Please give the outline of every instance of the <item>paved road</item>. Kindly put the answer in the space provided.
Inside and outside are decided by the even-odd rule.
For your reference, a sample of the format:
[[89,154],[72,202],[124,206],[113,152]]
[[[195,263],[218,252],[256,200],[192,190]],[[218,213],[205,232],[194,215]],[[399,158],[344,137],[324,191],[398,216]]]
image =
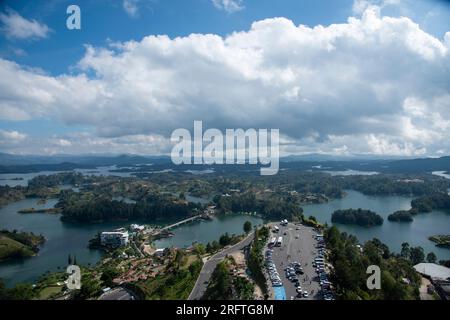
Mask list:
[[99,300],[134,300],[134,298],[131,293],[126,290],[123,288],[119,287],[111,290],[110,291],[105,293],[101,296],[100,296]]
[[241,250],[250,244],[254,237],[254,233],[253,232],[240,242],[217,253],[208,259],[204,264],[195,285],[190,294],[188,298],[190,300],[197,300],[201,299],[205,292],[207,288],[212,273],[217,265],[225,256],[237,251]]
[[[286,299],[290,299],[297,296],[296,289],[293,283],[286,278],[284,268],[291,262],[298,261],[302,266],[304,271],[304,275],[298,275],[302,289],[308,291],[309,297],[304,299],[320,299],[319,290],[320,288],[315,270],[312,265],[313,260],[317,255],[317,251],[316,246],[317,242],[314,237],[316,233],[313,228],[300,225],[295,225],[290,223],[286,226],[282,226],[278,225],[280,229],[279,233],[274,235],[283,237],[283,243],[282,247],[274,247],[273,260],[279,273],[286,291]],[[295,239],[297,235],[299,238]]]

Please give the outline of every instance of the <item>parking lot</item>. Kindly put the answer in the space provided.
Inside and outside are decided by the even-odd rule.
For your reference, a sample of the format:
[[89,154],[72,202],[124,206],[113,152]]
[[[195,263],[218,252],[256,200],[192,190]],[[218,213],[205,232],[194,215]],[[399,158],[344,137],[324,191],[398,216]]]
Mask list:
[[276,287],[283,286],[286,294],[286,299],[322,299],[326,297],[328,301],[331,295],[324,295],[321,291],[321,286],[326,289],[329,285],[327,276],[324,269],[323,250],[324,244],[320,237],[317,237],[317,233],[313,228],[305,226],[288,223],[287,225],[275,224],[280,230],[276,233],[272,231],[271,238],[276,238],[277,240],[282,236],[282,242],[271,246],[266,252],[266,266],[272,285]]

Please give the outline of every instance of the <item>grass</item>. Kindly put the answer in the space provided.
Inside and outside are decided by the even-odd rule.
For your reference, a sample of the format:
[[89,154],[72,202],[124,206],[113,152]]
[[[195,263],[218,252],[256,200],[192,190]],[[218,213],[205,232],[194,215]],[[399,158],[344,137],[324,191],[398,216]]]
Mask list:
[[48,299],[53,296],[61,292],[62,288],[62,286],[58,286],[54,285],[56,286],[51,286],[43,288],[39,293],[39,298],[40,300],[44,300]]
[[29,257],[34,255],[34,252],[27,246],[19,242],[4,236],[0,234],[0,261],[9,259],[10,258],[16,258]]

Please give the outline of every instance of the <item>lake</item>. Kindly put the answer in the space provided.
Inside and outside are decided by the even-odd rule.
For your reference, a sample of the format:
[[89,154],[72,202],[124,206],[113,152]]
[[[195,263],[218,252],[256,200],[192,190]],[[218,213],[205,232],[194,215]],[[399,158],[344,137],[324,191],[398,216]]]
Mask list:
[[220,236],[226,232],[230,234],[244,234],[243,225],[246,221],[250,221],[254,227],[254,225],[262,225],[263,219],[253,216],[233,214],[222,216],[214,217],[211,219],[213,220],[205,221],[200,220],[186,225],[183,225],[175,229],[171,230],[175,235],[172,237],[155,241],[155,246],[158,248],[164,248],[173,246],[176,247],[190,247],[194,241],[205,244],[214,240],[218,240]]
[[[32,199],[28,198],[0,208],[0,229],[26,231],[45,235],[46,241],[37,256],[20,261],[8,261],[0,264],[0,276],[8,287],[20,282],[31,282],[47,271],[62,271],[67,266],[68,254],[76,256],[77,264],[84,265],[95,264],[102,258],[102,252],[98,250],[90,250],[87,246],[89,241],[97,232],[108,231],[134,223],[141,223],[137,221],[101,223],[97,224],[81,224],[65,223],[60,220],[60,215],[50,214],[19,214],[19,210],[32,207],[39,209],[52,207],[57,203],[57,199],[50,199],[44,204],[38,204],[38,199]],[[184,225],[173,230],[176,236],[158,241],[156,245],[160,247],[173,246],[186,247],[191,245],[193,241],[205,243],[214,240],[218,240],[222,233],[239,234],[243,233],[243,223],[248,220],[255,224],[263,223],[261,219],[255,217],[238,215],[231,215],[211,220]],[[190,201],[201,202],[202,198],[191,197]]]
[[406,242],[413,246],[422,246],[426,254],[432,251],[438,256],[438,259],[450,259],[450,249],[440,248],[436,247],[433,242],[428,240],[429,236],[437,234],[450,234],[450,213],[435,210],[434,212],[415,215],[413,223],[405,223],[391,222],[386,219],[388,215],[398,210],[407,210],[411,208],[410,203],[413,198],[411,197],[391,196],[387,197],[381,196],[367,196],[361,193],[355,191],[347,190],[347,196],[341,199],[334,200],[327,203],[306,205],[302,206],[305,216],[314,215],[319,222],[331,224],[331,214],[336,210],[340,209],[359,208],[371,210],[377,213],[385,219],[383,225],[370,228],[349,225],[335,224],[340,230],[355,235],[362,242],[376,238],[387,244],[392,251],[400,252],[401,247],[401,243]]
[[[50,199],[44,204],[37,204],[38,199],[26,199],[0,208],[0,229],[31,231],[37,234],[43,234],[47,240],[36,257],[17,262],[5,262],[0,264],[0,278],[3,278],[7,287],[19,282],[32,282],[45,272],[63,270],[67,264],[68,254],[76,255],[77,263],[82,265],[95,264],[102,258],[102,251],[87,249],[88,241],[98,232],[112,230],[135,222],[123,222],[92,224],[71,224],[61,222],[60,215],[40,214],[18,214],[19,210],[32,207],[37,208],[52,208],[55,204],[57,199]],[[306,216],[313,215],[321,222],[331,223],[331,213],[338,209],[357,208],[369,209],[378,213],[385,219],[384,225],[370,229],[356,226],[338,225],[341,230],[356,235],[361,242],[366,241],[376,237],[389,246],[392,251],[400,252],[401,242],[408,242],[414,246],[420,245],[425,249],[425,253],[432,251],[441,259],[450,259],[450,250],[436,247],[426,238],[435,234],[449,234],[450,228],[450,214],[439,211],[415,216],[413,223],[392,223],[387,220],[387,216],[394,211],[409,209],[412,197],[391,196],[387,197],[375,196],[367,196],[355,191],[347,191],[348,195],[342,199],[338,199],[322,204],[314,204],[302,206]],[[215,217],[211,220],[191,223],[172,230],[176,234],[173,237],[156,241],[155,245],[159,248],[174,246],[179,247],[189,247],[193,242],[206,243],[217,239],[225,232],[239,234],[243,233],[243,223],[247,220],[251,221],[254,225],[263,223],[261,219],[253,216],[237,215],[226,215],[228,216]],[[0,185],[27,185],[29,179],[41,174],[52,174],[56,172],[39,172],[26,174],[0,174]],[[75,170],[84,174],[109,175],[117,175],[109,171],[116,167],[101,167],[91,170]],[[186,195],[187,200],[193,202],[206,203],[210,200]],[[134,202],[130,199],[119,197],[118,200]],[[116,173],[122,176],[129,176],[129,173]],[[24,180],[11,180],[18,177]],[[65,190],[72,186],[63,186]]]

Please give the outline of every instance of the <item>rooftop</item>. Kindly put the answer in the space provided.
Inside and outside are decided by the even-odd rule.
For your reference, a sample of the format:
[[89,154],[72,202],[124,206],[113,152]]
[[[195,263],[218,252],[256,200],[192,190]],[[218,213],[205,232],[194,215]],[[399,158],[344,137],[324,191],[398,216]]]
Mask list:
[[428,276],[432,278],[436,278],[445,279],[450,278],[450,268],[432,263],[420,263],[414,266],[414,267],[416,271],[420,273]]

